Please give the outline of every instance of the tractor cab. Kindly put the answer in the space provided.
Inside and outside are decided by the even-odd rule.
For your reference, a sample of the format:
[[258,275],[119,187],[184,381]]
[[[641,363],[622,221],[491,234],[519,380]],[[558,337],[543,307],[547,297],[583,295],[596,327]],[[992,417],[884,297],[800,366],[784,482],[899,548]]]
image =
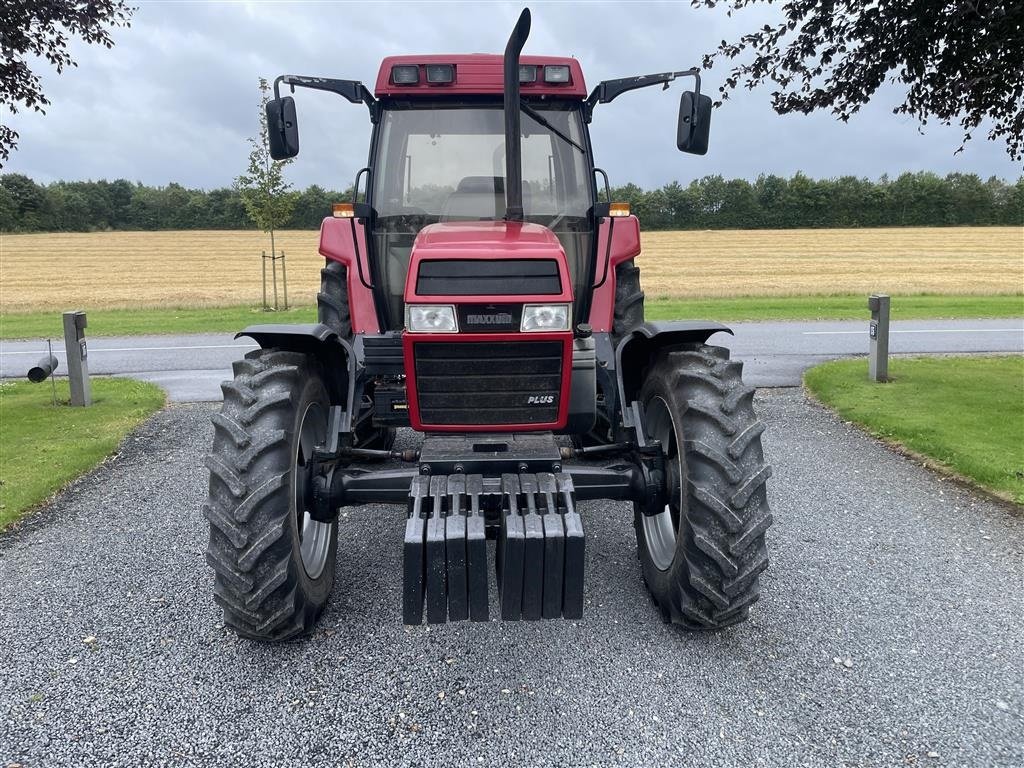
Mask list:
[[[380,108],[372,142],[366,196],[371,211],[372,264],[386,307],[387,326],[401,329],[404,319],[404,294],[413,242],[424,227],[461,222],[504,222],[507,216],[506,145],[502,57],[493,55],[389,56],[380,67],[375,93]],[[522,220],[549,228],[561,245],[575,294],[583,294],[594,243],[595,178],[584,110],[586,94],[581,67],[574,59],[524,57],[518,67],[521,93],[520,142]],[[431,229],[435,240],[446,227]]]

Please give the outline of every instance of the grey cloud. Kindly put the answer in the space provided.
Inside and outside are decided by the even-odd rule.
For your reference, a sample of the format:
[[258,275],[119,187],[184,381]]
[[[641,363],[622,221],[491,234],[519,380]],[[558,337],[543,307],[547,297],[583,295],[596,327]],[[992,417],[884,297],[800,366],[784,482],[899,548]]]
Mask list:
[[[246,166],[247,136],[256,132],[257,78],[293,73],[356,78],[372,84],[382,56],[400,53],[499,52],[521,5],[472,3],[339,4],[317,3],[190,3],[142,2],[130,29],[117,31],[114,50],[74,45],[80,66],[59,77],[41,69],[53,105],[46,116],[27,114],[5,116],[22,135],[21,147],[5,168],[42,180],[123,177],[157,185],[174,181],[207,188],[226,185]],[[618,184],[629,180],[648,186],[715,173],[752,178],[761,173],[876,176],[908,170],[961,171],[1015,178],[1022,172],[997,144],[979,138],[956,156],[960,133],[955,127],[929,126],[923,136],[914,121],[890,114],[902,93],[888,85],[861,114],[844,126],[827,114],[779,117],[770,110],[768,89],[737,93],[714,115],[711,152],[702,159],[674,151],[674,125],[680,86],[667,91],[639,91],[598,109],[592,128],[597,160]],[[768,19],[776,11],[757,7],[730,19],[720,10],[694,10],[682,3],[628,4],[532,3],[534,27],[526,52],[579,57],[590,86],[600,79],[690,67],[709,48]],[[346,186],[365,162],[370,128],[365,110],[329,94],[303,92],[298,97],[303,151],[288,173],[297,186],[317,183],[334,188]],[[720,65],[705,75],[705,92],[714,92],[726,68]]]

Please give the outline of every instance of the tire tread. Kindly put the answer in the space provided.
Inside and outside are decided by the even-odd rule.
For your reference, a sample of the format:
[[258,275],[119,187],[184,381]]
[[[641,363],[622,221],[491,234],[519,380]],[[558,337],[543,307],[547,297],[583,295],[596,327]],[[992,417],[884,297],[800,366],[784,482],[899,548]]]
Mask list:
[[[214,574],[214,601],[223,608],[225,624],[244,637],[262,641],[283,641],[311,632],[327,598],[313,598],[302,582],[301,561],[296,563],[290,485],[294,422],[305,384],[320,373],[304,354],[263,348],[250,353],[234,367],[235,379],[221,384],[225,396],[222,411],[213,417],[214,445],[205,462],[210,472],[210,494],[202,512],[211,525],[206,559]],[[327,593],[333,581],[334,564],[333,556],[326,565]]]
[[644,580],[655,604],[674,623],[691,630],[718,630],[744,621],[760,594],[760,576],[769,565],[765,536],[772,523],[765,486],[773,470],[764,461],[761,439],[766,425],[756,417],[753,405],[754,389],[742,383],[742,364],[729,359],[728,350],[703,344],[694,344],[659,353],[652,364],[640,395],[645,402],[656,394],[668,404],[677,428],[687,437],[681,440],[685,467],[685,502],[680,513],[680,527],[675,558],[668,571],[658,571],[645,547],[641,508],[637,507],[635,520]]

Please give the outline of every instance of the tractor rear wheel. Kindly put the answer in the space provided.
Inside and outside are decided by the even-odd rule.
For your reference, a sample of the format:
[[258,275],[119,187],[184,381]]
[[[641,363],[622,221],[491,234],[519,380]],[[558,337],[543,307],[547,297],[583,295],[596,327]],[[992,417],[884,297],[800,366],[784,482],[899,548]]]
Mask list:
[[632,259],[619,264],[616,268],[616,285],[613,315],[612,339],[613,347],[630,332],[644,322],[644,300],[645,296],[640,284],[640,270]]
[[644,408],[644,429],[648,438],[659,440],[664,452],[668,491],[666,506],[655,514],[647,514],[636,504],[635,526],[644,581],[666,620],[693,630],[717,630],[743,621],[759,595],[759,575],[768,565],[764,534],[772,522],[764,487],[772,468],[764,462],[761,437],[765,425],[753,413],[753,390],[741,382],[742,363],[730,360],[727,349],[695,343],[660,352],[649,370],[639,396]]
[[336,331],[342,338],[350,340],[352,336],[352,329],[347,286],[347,269],[343,264],[327,259],[325,266],[321,271],[321,290],[317,295],[318,321]]
[[242,636],[259,641],[282,641],[310,633],[323,610],[334,582],[337,544],[337,523],[318,522],[309,515],[314,447],[325,442],[330,401],[318,363],[304,354],[267,349],[252,352],[234,365],[235,380],[222,383],[224,402],[221,412],[213,416],[214,432],[213,450],[206,462],[210,475],[209,501],[202,509],[211,526],[207,560],[215,572],[214,599],[223,609],[225,623]]
[[[327,259],[325,266],[321,271],[321,291],[317,294],[318,316],[319,322],[329,327],[350,342],[353,336],[347,281],[347,268],[341,263]],[[356,443],[358,447],[377,450],[390,450],[395,440],[395,429],[375,427],[366,419],[356,433]]]

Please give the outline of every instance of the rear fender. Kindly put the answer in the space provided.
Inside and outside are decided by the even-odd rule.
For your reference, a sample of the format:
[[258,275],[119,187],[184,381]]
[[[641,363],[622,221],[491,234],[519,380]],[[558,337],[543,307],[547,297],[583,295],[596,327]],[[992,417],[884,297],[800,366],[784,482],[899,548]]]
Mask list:
[[732,335],[732,330],[722,324],[706,321],[674,321],[670,322],[646,322],[635,328],[619,342],[615,351],[617,384],[621,414],[628,414],[630,403],[637,399],[648,367],[660,350],[688,343],[704,343],[715,333],[723,332]]
[[381,327],[376,305],[370,269],[365,219],[326,217],[321,224],[319,251],[322,256],[346,266],[351,321],[354,333],[380,333]]
[[640,254],[640,233],[638,220],[635,215],[626,217],[604,217],[599,220],[596,247],[597,262],[589,316],[589,322],[596,333],[610,332],[613,328],[616,285],[616,266]]
[[357,359],[351,343],[324,324],[268,324],[250,326],[238,333],[235,338],[250,337],[264,349],[274,348],[306,354],[320,361],[325,377],[332,404],[345,406],[347,413],[354,413],[352,408],[355,398],[356,369]]

